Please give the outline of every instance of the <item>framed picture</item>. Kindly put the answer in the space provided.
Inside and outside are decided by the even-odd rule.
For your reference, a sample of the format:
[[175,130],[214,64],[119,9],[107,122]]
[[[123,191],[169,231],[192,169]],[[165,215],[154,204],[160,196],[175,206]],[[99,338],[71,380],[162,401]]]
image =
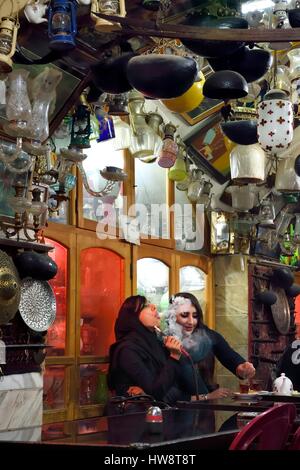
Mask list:
[[191,159],[198,167],[203,169],[208,174],[221,184],[230,179],[230,163],[229,152],[226,147],[223,133],[220,126],[221,120],[221,116],[219,113],[211,117],[206,120],[202,128],[197,130],[194,134],[186,138],[184,141],[187,147],[188,154]]
[[[217,114],[224,104],[225,103],[221,100],[212,99],[208,98],[204,98],[200,105],[188,112],[182,113],[180,114],[186,122],[187,122],[191,125],[194,125],[203,120],[207,118],[213,114]],[[201,69],[206,79],[213,73],[213,69],[208,64]]]

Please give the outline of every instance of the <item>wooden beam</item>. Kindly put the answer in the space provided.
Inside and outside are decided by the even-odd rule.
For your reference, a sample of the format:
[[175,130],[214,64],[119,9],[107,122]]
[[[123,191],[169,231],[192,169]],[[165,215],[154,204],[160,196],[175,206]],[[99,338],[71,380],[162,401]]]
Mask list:
[[280,29],[231,29],[203,28],[185,25],[164,23],[158,25],[154,22],[142,22],[138,20],[123,18],[118,16],[95,13],[96,16],[115,22],[120,23],[123,27],[120,34],[173,38],[181,39],[200,40],[236,41],[255,42],[281,42],[300,41],[300,28]]

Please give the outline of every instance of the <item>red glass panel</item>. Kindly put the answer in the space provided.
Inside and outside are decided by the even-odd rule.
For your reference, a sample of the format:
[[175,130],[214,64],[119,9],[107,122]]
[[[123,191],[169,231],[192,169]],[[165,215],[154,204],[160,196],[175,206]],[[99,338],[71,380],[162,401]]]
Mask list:
[[108,396],[108,392],[106,376],[108,368],[108,365],[90,364],[86,365],[80,365],[80,405],[91,404],[103,404],[107,402]]
[[47,366],[43,378],[44,383],[43,392],[43,402],[44,410],[55,409],[63,409],[65,406],[64,388],[65,376],[65,366]]
[[58,267],[57,275],[51,280],[49,282],[55,294],[56,300],[56,318],[53,324],[49,329],[47,335],[47,344],[53,347],[47,350],[47,356],[61,356],[65,354],[66,340],[66,326],[67,304],[68,278],[68,274],[67,270],[68,266],[68,249],[59,243],[51,239],[45,238],[45,242],[54,246],[55,247],[53,251],[49,252],[49,256],[57,263]]
[[115,341],[114,332],[114,323],[118,313],[120,306],[124,299],[124,260],[121,256],[114,252],[106,249],[98,248],[90,248],[82,250],[80,257],[80,302],[81,320],[80,355],[88,355],[107,356],[110,344]]

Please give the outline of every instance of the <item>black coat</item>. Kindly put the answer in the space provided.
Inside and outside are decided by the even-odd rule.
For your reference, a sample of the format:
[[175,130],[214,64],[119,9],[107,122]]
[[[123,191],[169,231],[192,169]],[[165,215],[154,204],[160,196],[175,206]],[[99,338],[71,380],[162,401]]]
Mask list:
[[178,400],[189,400],[190,396],[188,392],[184,390],[184,386],[181,382],[181,362],[170,358],[167,350],[158,340],[155,333],[150,333],[157,344],[157,348],[153,351],[145,347],[143,340],[135,331],[126,336],[126,338],[114,344],[111,348],[111,361],[109,375],[109,387],[114,390],[116,394],[124,396],[130,386],[138,386],[142,388],[146,394],[152,395],[155,399],[165,401],[170,404],[174,404]]

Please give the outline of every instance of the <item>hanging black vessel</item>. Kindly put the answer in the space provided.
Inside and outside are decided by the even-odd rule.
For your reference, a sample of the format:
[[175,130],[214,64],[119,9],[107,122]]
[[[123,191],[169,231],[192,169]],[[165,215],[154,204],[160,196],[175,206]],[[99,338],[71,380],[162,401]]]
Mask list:
[[292,28],[296,28],[300,27],[300,9],[298,8],[294,8],[296,9],[291,9],[287,10],[287,11],[289,22]]
[[290,297],[295,297],[299,295],[300,295],[300,285],[294,284],[293,285],[289,287],[284,291],[286,291],[286,295]]
[[167,99],[178,97],[187,91],[193,84],[197,76],[197,64],[195,60],[191,58],[172,55],[158,54],[149,54],[151,55],[137,56],[131,59],[128,63],[127,72],[129,81],[132,86],[148,98]]
[[298,176],[300,176],[300,156],[299,154],[295,160],[294,168],[297,175]]
[[277,297],[275,293],[269,290],[265,290],[265,291],[260,292],[255,295],[255,301],[261,303],[265,305],[269,305],[269,306],[273,305],[277,301]]
[[254,144],[258,142],[257,131],[257,120],[243,120],[241,121],[230,121],[221,124],[222,132],[233,142],[242,145],[250,145]]
[[204,84],[203,89],[203,93],[205,97],[213,99],[221,99],[225,100],[234,99],[245,97],[248,93],[248,85],[246,81],[242,75],[236,72],[229,70],[222,70],[214,73],[207,78]]
[[[242,47],[245,43],[241,41],[229,41],[207,40],[194,40],[182,39],[181,42],[193,52],[204,57],[220,57],[232,54]],[[200,16],[195,14],[187,17],[182,24],[201,28],[203,27],[221,29],[248,29],[248,23],[244,18],[230,17],[225,17],[219,18],[211,16]]]
[[22,279],[28,277],[38,280],[47,281],[53,278],[57,273],[58,268],[56,263],[51,257],[46,254],[37,253],[33,251],[26,251],[15,256],[14,262],[16,266],[20,276]]
[[272,279],[272,283],[278,287],[280,287],[284,289],[286,289],[292,286],[294,280],[294,276],[290,269],[285,267],[281,268],[276,268],[273,270]]
[[97,64],[91,66],[90,68],[92,75],[92,79],[95,86],[104,92],[114,94],[118,94],[126,92],[132,89],[132,87],[129,82],[127,78],[127,62],[136,54],[130,53],[126,53],[117,57],[113,57],[102,61]]
[[243,47],[232,55],[216,58],[211,58],[208,60],[210,64],[215,71],[226,70],[232,70],[241,74],[248,83],[258,80],[265,75],[272,65],[272,55],[267,51],[259,49],[249,49],[249,47]]

